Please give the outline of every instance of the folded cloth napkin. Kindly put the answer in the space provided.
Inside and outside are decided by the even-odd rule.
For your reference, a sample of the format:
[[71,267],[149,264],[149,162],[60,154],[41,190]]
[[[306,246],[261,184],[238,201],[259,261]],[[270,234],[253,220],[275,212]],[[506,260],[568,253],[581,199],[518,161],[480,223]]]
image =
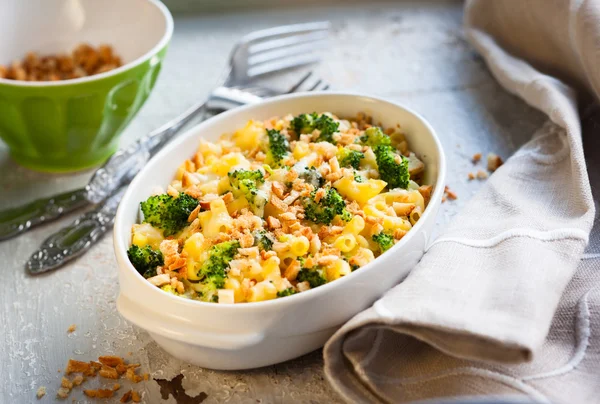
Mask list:
[[[465,31],[468,39],[485,60],[493,75],[506,89],[548,115],[549,121],[495,173],[430,248],[409,277],[369,308],[352,319],[329,340],[324,350],[326,376],[332,385],[348,402],[404,402],[459,395],[504,394],[526,395],[540,402],[600,403],[600,253],[582,257],[594,220],[594,203],[584,157],[581,125],[576,100],[600,98],[600,2],[589,0],[471,0],[465,7]],[[600,250],[600,237],[587,249]]]

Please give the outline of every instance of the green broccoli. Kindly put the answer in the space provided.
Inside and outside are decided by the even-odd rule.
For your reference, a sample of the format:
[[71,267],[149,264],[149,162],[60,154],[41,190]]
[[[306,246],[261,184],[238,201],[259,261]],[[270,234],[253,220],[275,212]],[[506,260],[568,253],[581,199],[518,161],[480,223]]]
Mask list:
[[341,148],[337,154],[337,158],[340,166],[343,167],[351,167],[355,169],[359,168],[360,161],[365,157],[364,153],[354,150],[347,148]]
[[145,202],[141,202],[141,207],[144,217],[144,222],[162,230],[165,237],[171,236],[185,227],[188,223],[188,218],[190,214],[199,204],[198,200],[186,194],[182,194],[175,198],[167,194],[156,195],[149,197]]
[[380,127],[371,127],[366,129],[363,135],[359,139],[362,144],[369,146],[372,148],[383,145],[391,145],[391,140],[389,136],[383,133]]
[[258,188],[264,183],[264,176],[261,170],[252,171],[250,170],[239,169],[228,173],[230,184],[236,197],[242,196],[246,198],[254,214],[262,217],[264,213],[264,208],[268,200],[268,195],[263,191]]
[[352,264],[351,267],[351,271],[354,271],[360,268],[360,266],[356,264]]
[[312,185],[315,189],[324,186],[325,180],[320,173],[315,167],[309,167],[303,162],[299,162],[294,165],[294,169],[298,174],[298,178],[303,179],[307,183]]
[[284,297],[292,295],[298,292],[292,287],[291,287],[284,290],[280,291],[277,292],[277,297]]
[[[374,152],[381,180],[387,182],[388,189],[401,188],[405,189],[408,187],[410,176],[408,165],[409,165],[409,160],[403,156],[396,154],[392,146],[386,145],[375,146]],[[401,159],[401,162],[397,162],[397,159]]]
[[217,290],[223,288],[225,284],[226,274],[226,270],[229,264],[233,259],[240,247],[240,243],[236,240],[218,243],[210,248],[208,257],[201,265],[197,273],[200,283],[196,289],[200,294],[203,301],[214,301],[217,297]]
[[381,233],[372,236],[372,240],[378,244],[380,248],[382,253],[386,251],[394,245],[394,240],[392,235],[383,232],[379,232]]
[[136,245],[133,245],[128,249],[127,254],[129,259],[132,264],[140,274],[147,278],[153,277],[157,274],[156,267],[164,264],[163,255],[159,250],[153,250],[150,246],[140,247]]
[[339,122],[337,122],[330,116],[323,114],[320,115],[315,112],[311,114],[302,114],[294,118],[291,123],[292,127],[297,134],[306,133],[304,134],[311,133],[317,128],[320,132],[318,139],[317,137],[317,142],[321,142],[324,141],[335,144],[336,143],[333,138],[333,134],[339,131]]
[[317,189],[312,192],[310,197],[306,197],[301,200],[305,211],[305,218],[316,223],[330,224],[336,215],[341,215],[342,219],[346,221],[351,220],[351,215],[345,208],[346,204],[341,195],[333,188],[326,189],[326,194],[317,203],[315,200]]
[[315,288],[324,284],[328,283],[323,274],[323,270],[317,267],[318,268],[311,269],[303,268],[298,272],[297,279],[300,282],[308,282],[311,288]]
[[318,114],[315,112],[311,114],[301,114],[293,118],[291,125],[294,130],[297,134],[307,133],[311,133],[315,128],[314,123],[318,117]]
[[275,241],[272,235],[265,230],[261,229],[257,230],[253,233],[254,239],[254,245],[259,247],[260,250],[269,251],[271,250],[274,242]]
[[279,167],[282,159],[287,155],[290,150],[290,146],[288,141],[286,137],[277,130],[271,129],[267,129],[267,133],[269,141],[267,154],[265,162],[271,166],[275,167]]
[[171,284],[169,284],[162,286],[160,289],[167,293],[169,293],[178,296],[181,294],[179,293],[178,293],[176,289],[173,288]]

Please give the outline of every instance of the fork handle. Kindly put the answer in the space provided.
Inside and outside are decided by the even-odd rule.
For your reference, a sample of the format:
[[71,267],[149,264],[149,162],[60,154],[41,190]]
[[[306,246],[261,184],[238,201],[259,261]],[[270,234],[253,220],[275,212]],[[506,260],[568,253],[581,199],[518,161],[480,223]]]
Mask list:
[[86,190],[83,188],[49,197],[36,200],[26,205],[6,210],[0,212],[0,241],[14,237],[26,231],[32,227],[57,218],[65,214],[84,206],[87,202],[86,197]]
[[141,138],[125,149],[120,149],[107,160],[102,167],[95,172],[87,186],[87,199],[93,203],[99,203],[113,193],[124,183],[127,176],[131,176],[133,168],[139,165],[139,160],[147,161],[154,155],[188,122],[199,115],[205,112],[205,107],[206,101],[202,101],[188,109],[177,117]]
[[119,203],[127,187],[124,186],[111,196],[102,204],[97,206],[92,210],[82,215],[69,225],[63,228],[46,239],[37,251],[33,253],[25,265],[26,270],[33,275],[40,274],[57,268],[69,261],[81,255],[91,248],[100,238],[112,228]]

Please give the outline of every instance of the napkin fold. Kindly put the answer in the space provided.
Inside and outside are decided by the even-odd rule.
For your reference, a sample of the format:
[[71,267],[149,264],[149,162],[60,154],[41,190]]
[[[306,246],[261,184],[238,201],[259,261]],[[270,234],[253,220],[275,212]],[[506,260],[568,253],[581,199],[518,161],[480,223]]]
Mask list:
[[[577,100],[591,95],[600,99],[600,1],[564,0],[472,0],[465,5],[465,31],[469,41],[483,57],[495,78],[509,91],[546,114],[549,119],[515,155],[493,174],[482,189],[455,218],[442,235],[431,244],[422,260],[406,279],[368,309],[354,317],[331,338],[324,350],[326,376],[335,389],[349,402],[402,402],[462,394],[525,394],[541,402],[570,396],[569,403],[600,402],[600,366],[594,367],[596,383],[592,389],[581,386],[581,382],[572,382],[567,396],[552,383],[540,388],[554,377],[566,377],[572,369],[554,374],[549,369],[569,362],[568,355],[576,353],[579,341],[590,331],[589,301],[600,303],[600,289],[595,291],[589,286],[597,273],[588,267],[600,261],[581,261],[594,220],[595,209],[584,157]],[[593,349],[586,349],[600,359],[600,340]]]

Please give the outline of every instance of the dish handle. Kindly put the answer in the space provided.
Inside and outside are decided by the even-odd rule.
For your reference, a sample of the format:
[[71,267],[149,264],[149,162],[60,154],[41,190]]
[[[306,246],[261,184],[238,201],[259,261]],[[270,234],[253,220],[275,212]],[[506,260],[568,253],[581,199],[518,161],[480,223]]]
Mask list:
[[161,314],[154,311],[140,310],[139,305],[133,302],[120,292],[117,302],[117,308],[119,312],[126,320],[151,333],[155,333],[174,340],[192,345],[197,345],[209,348],[226,350],[230,351],[239,350],[257,345],[265,339],[264,334],[259,332],[251,333],[221,333],[206,331],[201,331],[190,327],[186,324],[182,324],[174,325],[172,320]]

